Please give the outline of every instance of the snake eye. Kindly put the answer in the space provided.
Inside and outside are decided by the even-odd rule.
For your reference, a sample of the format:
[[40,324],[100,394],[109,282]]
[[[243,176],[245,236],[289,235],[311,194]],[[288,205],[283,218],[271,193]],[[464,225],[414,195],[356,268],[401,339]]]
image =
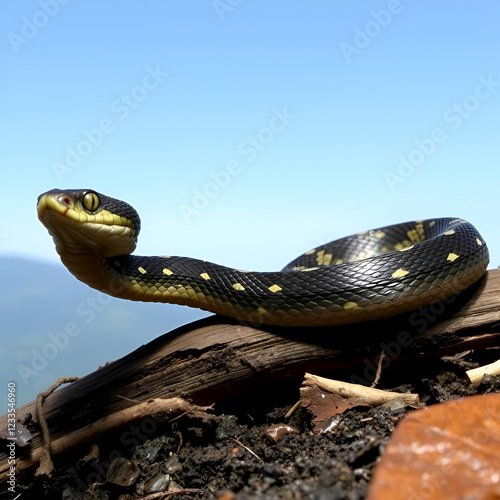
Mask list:
[[89,192],[84,195],[83,200],[83,206],[87,211],[91,212],[95,212],[99,206],[100,201],[98,195],[93,192]]

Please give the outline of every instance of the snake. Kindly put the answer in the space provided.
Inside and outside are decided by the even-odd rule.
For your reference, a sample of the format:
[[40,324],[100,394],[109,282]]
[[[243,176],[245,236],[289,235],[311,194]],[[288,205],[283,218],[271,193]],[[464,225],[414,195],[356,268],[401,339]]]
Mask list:
[[190,257],[134,255],[141,223],[137,211],[127,203],[92,190],[66,190],[54,189],[39,196],[37,205],[38,217],[52,236],[61,261],[76,278],[93,288],[115,297],[137,301],[170,303],[190,306],[235,319],[245,324],[274,325],[296,327],[325,327],[387,318],[421,308],[456,295],[476,282],[485,274],[489,260],[487,245],[475,227],[463,219],[446,217],[395,224],[351,235],[309,250],[286,265],[281,271],[252,272],[224,266]]

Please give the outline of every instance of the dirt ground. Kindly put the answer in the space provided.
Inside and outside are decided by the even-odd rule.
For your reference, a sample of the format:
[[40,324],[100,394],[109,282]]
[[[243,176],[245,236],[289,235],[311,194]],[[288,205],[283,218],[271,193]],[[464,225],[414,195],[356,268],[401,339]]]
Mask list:
[[[220,499],[337,499],[356,500],[365,498],[375,466],[396,425],[411,408],[381,409],[362,407],[350,409],[335,420],[330,430],[321,434],[312,433],[314,426],[311,413],[300,407],[287,419],[284,414],[299,400],[300,379],[264,387],[257,392],[217,404],[211,413],[215,416],[208,424],[186,415],[160,426],[146,424],[115,436],[105,436],[94,450],[93,458],[83,459],[83,454],[55,459],[56,470],[51,478],[34,478],[32,473],[21,476],[18,491],[24,499],[63,499],[67,500],[157,498]],[[488,349],[454,357],[437,359],[429,358],[392,365],[382,373],[378,388],[419,394],[421,402],[430,405],[477,393],[500,392],[500,379],[489,377],[477,389],[468,383],[464,370],[492,362],[500,357],[500,349]],[[120,470],[108,476],[122,484],[106,482],[109,465],[116,457],[123,457]],[[276,424],[288,424],[277,427],[284,434],[276,443],[265,433]],[[349,380],[352,369],[348,372],[338,372],[329,375],[340,380]],[[170,496],[154,493],[168,489]],[[2,493],[0,498],[11,498]],[[133,484],[123,486],[128,480]]]

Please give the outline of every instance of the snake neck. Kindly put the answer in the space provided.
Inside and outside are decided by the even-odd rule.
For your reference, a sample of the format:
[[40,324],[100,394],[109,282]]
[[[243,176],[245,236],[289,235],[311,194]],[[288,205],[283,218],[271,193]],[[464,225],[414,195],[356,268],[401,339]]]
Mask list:
[[[277,314],[282,322],[292,323],[296,321],[293,312],[287,322],[282,310],[287,298],[282,293],[282,280],[281,273],[255,273],[233,269],[201,260],[184,257],[151,257],[128,255],[107,258],[101,255],[89,253],[83,254],[65,254],[61,256],[63,262],[74,276],[91,287],[118,298],[147,302],[158,302],[191,306],[214,313],[253,323],[261,323]],[[270,320],[277,325],[276,320]],[[292,305],[285,308],[292,309]]]
[[109,264],[109,259],[103,256],[100,252],[85,251],[72,251],[65,248],[63,252],[57,248],[61,261],[70,272],[80,281],[93,288],[116,297],[120,298],[120,294],[114,294],[110,291],[114,289],[118,292],[124,287],[113,273]]
[[[218,312],[217,303],[212,298],[220,295],[218,280],[222,270],[228,277],[233,273],[245,273],[204,261],[183,257],[152,257],[129,255],[106,257],[99,252],[77,250],[73,252],[66,249],[60,253],[61,261],[76,278],[93,288],[117,298],[147,302],[160,302],[186,305]],[[224,308],[220,313],[228,313]]]

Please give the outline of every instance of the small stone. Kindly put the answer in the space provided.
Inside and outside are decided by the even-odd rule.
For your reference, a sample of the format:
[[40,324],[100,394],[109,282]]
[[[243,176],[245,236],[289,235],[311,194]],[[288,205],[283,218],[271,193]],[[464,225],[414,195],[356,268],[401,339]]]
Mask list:
[[167,474],[158,474],[144,484],[144,493],[152,493],[156,492],[165,491],[169,484],[170,480],[170,476]]
[[172,475],[181,470],[182,470],[182,466],[177,455],[172,455],[172,456],[168,458],[165,462],[164,469],[166,473]]
[[108,470],[106,481],[122,486],[129,486],[135,483],[141,472],[136,463],[123,457],[119,457],[112,462]]
[[222,490],[217,493],[217,499],[220,500],[236,500],[236,494],[233,492],[229,490]]
[[141,446],[142,447],[137,448],[133,456],[134,460],[143,461],[146,463],[150,463],[154,461],[157,457],[159,452],[163,445],[163,443],[159,442],[149,441],[148,441]]
[[290,425],[284,424],[279,423],[271,426],[265,431],[266,436],[272,441],[276,443],[280,439],[287,434],[299,434],[299,431]]
[[[20,422],[16,422],[14,426],[14,430],[15,444],[20,447],[27,446],[31,442],[33,437],[29,430]],[[13,439],[13,437],[11,429],[6,428],[0,431],[0,439],[11,440]]]
[[169,485],[168,486],[168,490],[166,490],[170,493],[174,493],[178,492],[183,491],[183,488],[178,484],[174,481],[170,481]]

